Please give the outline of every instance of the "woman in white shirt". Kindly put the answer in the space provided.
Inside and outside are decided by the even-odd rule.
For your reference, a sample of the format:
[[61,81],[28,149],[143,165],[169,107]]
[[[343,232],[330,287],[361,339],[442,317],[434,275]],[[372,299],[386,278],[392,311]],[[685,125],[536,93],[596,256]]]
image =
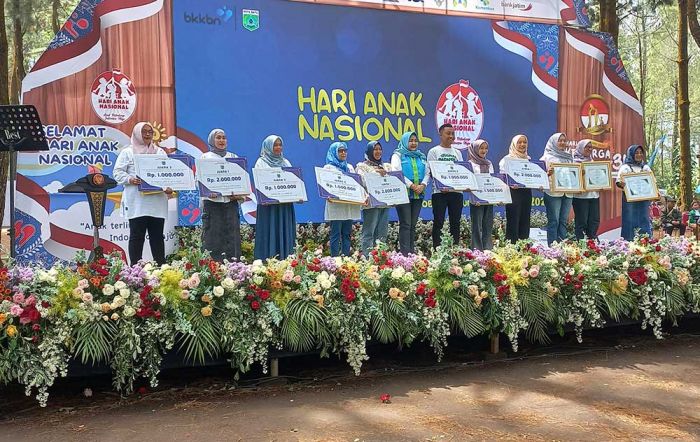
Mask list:
[[[625,240],[630,241],[634,239],[636,233],[645,234],[651,236],[651,227],[649,211],[650,201],[627,202],[623,193],[622,204],[622,223],[621,235]],[[628,148],[624,163],[620,168],[616,184],[622,190],[625,186],[624,175],[644,171],[651,171],[650,167],[646,164],[646,154],[644,148],[640,145],[632,145]]]
[[[368,256],[371,249],[375,247],[377,240],[386,243],[388,232],[388,213],[389,209],[386,207],[378,207],[374,208],[366,207],[362,211],[362,235],[361,248],[363,255]],[[391,170],[391,165],[382,163],[382,145],[377,141],[372,141],[368,143],[365,154],[365,161],[358,163],[356,167],[357,173],[364,177],[369,174],[377,174],[382,176],[386,175],[387,171]]]
[[[572,194],[544,190],[544,201],[546,209],[548,223],[547,226],[547,240],[549,245],[556,241],[560,242],[566,239],[568,234],[566,226],[572,205]],[[567,139],[565,133],[555,133],[549,139],[546,144],[543,155],[540,160],[545,162],[545,166],[549,176],[553,173],[551,166],[552,163],[573,163],[573,157],[567,146]]]
[[[254,257],[262,260],[274,257],[284,259],[294,253],[296,234],[296,228],[295,211],[293,203],[284,203],[280,204],[257,205],[256,214]],[[291,167],[291,163],[283,156],[283,140],[278,135],[270,135],[263,142],[260,157],[255,164],[255,168]]]
[[[239,259],[241,255],[241,244],[240,225],[239,202],[242,197],[217,195],[207,198],[202,198],[202,245],[204,249],[209,251],[213,259],[220,262],[225,259],[230,260]],[[210,132],[207,143],[210,150],[201,156],[202,159],[223,161],[227,158],[236,158],[236,155],[227,151],[227,138],[225,132],[221,129],[215,129]]]
[[[325,220],[329,222],[330,228],[330,250],[331,256],[350,255],[351,243],[351,236],[353,221],[360,219],[360,205],[337,202],[327,200],[325,206]],[[335,142],[331,144],[327,153],[325,169],[354,173],[354,169],[351,165],[347,163],[347,145],[343,142]]]
[[[485,205],[474,203],[470,205],[471,233],[471,245],[472,249],[485,250],[489,250],[493,248],[493,242],[492,235],[494,210],[492,205]],[[469,145],[468,150],[469,159],[474,173],[481,174],[490,174],[495,172],[491,161],[486,158],[489,148],[489,144],[485,140],[479,139]]]
[[[589,192],[579,193],[573,195],[573,205],[575,224],[575,230],[576,238],[580,240],[584,238],[593,239],[597,239],[597,233],[600,221],[599,193],[594,191]],[[573,158],[575,162],[579,163],[592,161],[591,153],[592,151],[592,140],[585,139],[578,142]]]
[[[519,240],[528,239],[529,235],[532,199],[532,193],[531,189],[514,186],[510,188],[512,203],[506,205],[506,239],[514,244]],[[503,174],[508,174],[506,159],[512,159],[529,160],[528,149],[528,138],[524,135],[517,135],[512,140],[509,148],[509,152],[499,163],[499,172]]]
[[134,155],[153,155],[166,156],[165,151],[152,143],[154,129],[148,122],[138,122],[133,129],[131,137],[131,144],[122,150],[117,158],[113,172],[114,177],[117,183],[124,186],[121,203],[121,215],[128,219],[130,232],[128,245],[130,262],[133,266],[142,259],[143,249],[146,232],[148,232],[151,251],[154,260],[161,265],[165,263],[164,224],[168,209],[168,195],[172,194],[172,189],[168,188],[156,193],[139,191],[138,186],[142,181],[136,174]]

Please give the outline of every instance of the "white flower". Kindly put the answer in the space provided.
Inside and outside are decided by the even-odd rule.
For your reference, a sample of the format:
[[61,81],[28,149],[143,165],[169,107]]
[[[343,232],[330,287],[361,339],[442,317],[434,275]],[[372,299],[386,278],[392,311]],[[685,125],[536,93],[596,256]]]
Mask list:
[[135,310],[134,308],[130,306],[126,306],[123,311],[124,317],[130,317],[134,316],[135,312]]
[[125,305],[126,301],[125,302],[124,298],[119,295],[118,295],[113,298],[113,304],[116,305],[117,308]]
[[111,315],[111,319],[115,321],[119,319],[119,317],[118,312],[117,314],[116,312]]
[[629,263],[628,261],[624,261],[622,264],[623,269],[628,269],[629,267]]
[[147,263],[143,268],[143,270],[147,273],[151,272],[153,269],[153,265],[151,263]]
[[232,278],[228,277],[226,277],[222,282],[222,286],[224,289],[231,290],[235,288],[235,283]]
[[464,270],[468,273],[472,272],[473,271],[473,267],[472,264],[467,264],[464,268]]
[[114,284],[114,288],[117,290],[121,290],[126,288],[127,286],[122,280],[118,281]]
[[223,296],[224,292],[224,288],[221,286],[217,286],[213,288],[213,293],[215,297],[219,297]]
[[264,282],[264,278],[261,276],[255,276],[254,278],[253,276],[253,281],[256,285],[260,285]]
[[83,393],[85,397],[92,397],[93,393],[91,389],[89,388],[85,388]]
[[109,317],[107,315],[103,315],[102,318],[104,321],[109,321]]
[[340,257],[335,257],[335,262],[336,266],[340,267],[341,265],[342,267],[342,258]]
[[477,271],[477,273],[480,277],[484,278],[486,276],[486,272],[483,268],[479,268]]
[[89,304],[90,303],[92,303],[93,299],[93,297],[91,293],[83,293],[81,297],[82,301]]
[[119,296],[126,299],[127,297],[128,299],[131,293],[129,289],[125,288],[119,290]]
[[394,279],[399,279],[403,277],[405,273],[405,269],[402,267],[397,267],[392,271],[391,276]]
[[327,279],[322,281],[321,280],[320,284],[323,289],[328,289],[330,288],[332,284],[330,281],[330,280]]
[[115,289],[116,288],[109,284],[105,284],[105,285],[102,290],[103,294],[107,296],[110,296],[114,293]]
[[85,279],[81,279],[78,283],[78,287],[82,289],[89,287],[89,282]]

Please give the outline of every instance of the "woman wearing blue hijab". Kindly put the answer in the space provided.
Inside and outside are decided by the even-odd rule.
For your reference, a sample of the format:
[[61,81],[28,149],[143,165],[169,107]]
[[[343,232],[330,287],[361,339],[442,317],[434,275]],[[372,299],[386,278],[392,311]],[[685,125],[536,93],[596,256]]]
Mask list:
[[[651,227],[649,209],[650,201],[627,202],[623,193],[622,202],[622,208],[621,235],[625,240],[630,241],[634,239],[636,233],[645,234],[651,236]],[[644,148],[640,145],[632,145],[628,148],[624,163],[620,168],[616,185],[623,190],[625,186],[624,175],[644,171],[651,171],[646,161],[646,154]]]
[[[363,255],[368,256],[371,249],[376,246],[377,240],[386,244],[388,233],[388,207],[379,207],[373,208],[365,207],[362,211],[363,220],[361,248]],[[382,162],[382,145],[377,141],[372,141],[367,144],[365,155],[365,161],[358,163],[356,167],[357,172],[364,178],[366,175],[375,174],[383,176],[390,170],[391,166]]]
[[[202,247],[210,252],[212,259],[218,261],[240,259],[241,255],[241,245],[240,224],[239,201],[244,197],[216,195],[208,198],[202,198]],[[208,143],[209,151],[203,154],[200,158],[208,160],[223,161],[227,158],[236,158],[235,154],[227,151],[227,138],[225,132],[221,129],[213,129],[208,136]]]
[[[265,259],[273,257],[284,259],[294,253],[296,234],[296,223],[293,203],[264,205],[258,204],[256,211],[255,241],[254,254],[255,259]],[[280,136],[270,135],[263,142],[260,157],[255,164],[254,168],[291,167],[291,163],[283,157],[283,142]]]
[[410,202],[396,207],[399,220],[399,246],[401,254],[415,253],[416,226],[422,205],[429,177],[426,173],[427,169],[427,162],[426,155],[418,149],[418,138],[416,132],[406,132],[402,136],[397,148],[394,152],[391,159],[391,166],[393,171],[401,171],[404,175]]
[[[341,253],[346,256],[350,256],[351,242],[351,233],[354,220],[360,220],[360,205],[329,201],[327,199],[325,207],[325,220],[329,222],[330,226],[330,250],[331,256],[339,256]],[[347,145],[342,142],[335,142],[330,145],[327,153],[325,169],[354,173],[354,168],[347,161]]]

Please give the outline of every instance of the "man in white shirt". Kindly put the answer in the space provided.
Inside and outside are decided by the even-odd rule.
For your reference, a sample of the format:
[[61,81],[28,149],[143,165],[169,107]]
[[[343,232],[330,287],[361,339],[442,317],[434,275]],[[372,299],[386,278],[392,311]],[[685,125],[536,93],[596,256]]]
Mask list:
[[[460,231],[460,221],[463,205],[463,193],[459,191],[439,191],[433,184],[433,191],[431,199],[434,219],[432,233],[433,245],[436,249],[441,243],[441,233],[445,218],[445,210],[447,210],[449,218],[450,230],[455,245],[459,243]],[[462,162],[463,158],[460,151],[452,147],[455,138],[453,126],[448,123],[443,125],[439,128],[440,140],[440,144],[430,149],[427,155],[428,165],[431,161]],[[430,176],[430,167],[425,175]]]

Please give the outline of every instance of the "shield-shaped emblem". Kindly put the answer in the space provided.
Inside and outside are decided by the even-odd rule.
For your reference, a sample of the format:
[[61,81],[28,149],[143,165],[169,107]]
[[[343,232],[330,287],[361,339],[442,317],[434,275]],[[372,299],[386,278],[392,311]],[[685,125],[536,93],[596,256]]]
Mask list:
[[256,31],[259,27],[259,10],[242,9],[242,20],[244,28],[250,31]]

